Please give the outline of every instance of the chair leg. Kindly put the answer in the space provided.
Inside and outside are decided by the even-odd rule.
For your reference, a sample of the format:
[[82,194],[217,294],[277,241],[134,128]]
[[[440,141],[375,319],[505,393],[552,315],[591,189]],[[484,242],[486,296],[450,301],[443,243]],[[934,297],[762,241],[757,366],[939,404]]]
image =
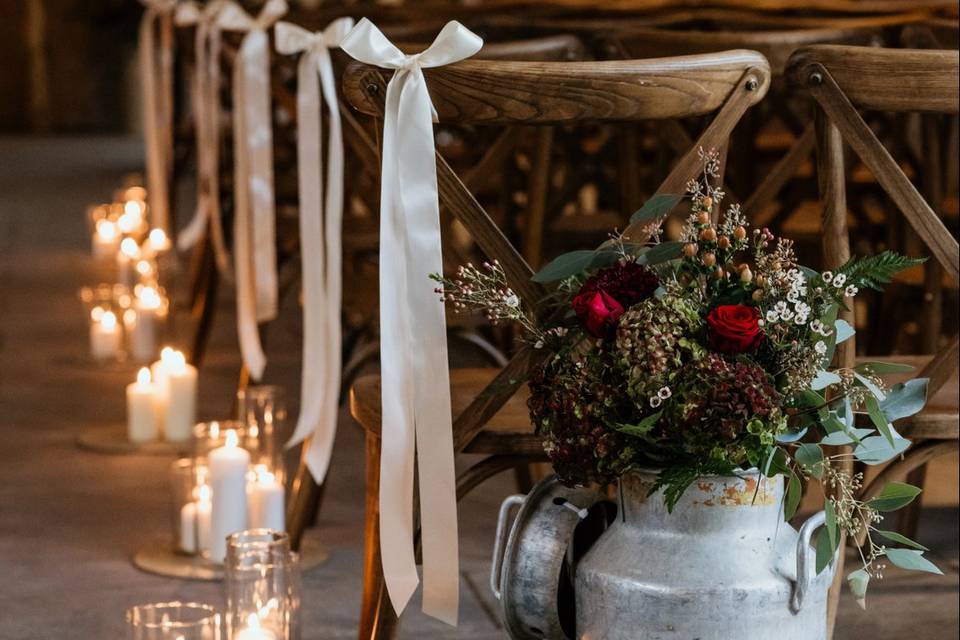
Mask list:
[[192,303],[191,314],[193,321],[193,334],[190,347],[190,362],[197,367],[201,365],[212,328],[217,299],[217,295],[219,279],[212,250],[209,244],[209,240],[204,240],[205,247],[202,263],[199,270],[197,284]]
[[307,439],[302,446],[301,459],[292,486],[292,493],[287,516],[287,531],[290,537],[291,547],[298,552],[301,546],[303,534],[308,527],[314,523],[322,503],[325,485],[318,485],[314,480],[305,462],[304,456],[310,445],[311,440]]
[[379,513],[379,494],[381,441],[378,435],[366,432],[366,478],[364,550],[363,563],[363,594],[358,635],[358,640],[387,640],[395,637],[399,626],[399,621],[387,594],[380,554]]

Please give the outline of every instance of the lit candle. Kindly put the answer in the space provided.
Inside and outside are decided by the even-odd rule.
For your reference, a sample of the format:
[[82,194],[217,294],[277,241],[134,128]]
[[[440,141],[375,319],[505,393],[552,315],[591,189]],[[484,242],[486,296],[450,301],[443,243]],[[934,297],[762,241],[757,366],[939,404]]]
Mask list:
[[96,222],[95,231],[93,235],[93,242],[92,251],[95,258],[108,258],[114,256],[118,249],[120,241],[120,235],[114,222],[105,219],[101,219]]
[[117,254],[117,258],[118,278],[120,283],[129,287],[133,285],[134,277],[134,271],[132,265],[140,259],[140,248],[136,241],[131,236],[123,239],[120,245],[120,250]]
[[251,614],[247,617],[245,626],[239,630],[235,636],[235,640],[279,640],[279,636],[274,632],[262,627],[259,618],[257,614]]
[[143,215],[144,211],[141,207],[146,207],[141,202],[134,200],[129,200],[124,205],[124,213],[118,218],[117,223],[121,232],[128,235],[133,234],[140,230],[143,225]]
[[150,367],[155,371],[155,377],[160,385],[159,393],[163,394],[164,414],[163,422],[165,438],[169,441],[180,442],[188,440],[191,436],[196,419],[197,385],[197,369],[186,363],[184,353],[167,347],[161,351],[161,360]]
[[159,425],[156,417],[155,406],[156,387],[151,381],[150,369],[143,367],[138,372],[137,381],[126,387],[128,430],[128,440],[138,443],[156,440],[159,435]]
[[249,528],[254,529],[262,528],[283,531],[285,527],[285,511],[284,488],[277,480],[274,474],[261,465],[257,465],[256,471],[251,472],[251,479],[247,486],[248,496]]
[[154,228],[149,232],[147,245],[155,253],[160,253],[169,250],[171,247],[171,243],[164,230],[160,228]]
[[116,315],[111,311],[105,311],[99,307],[95,307],[91,312],[90,339],[90,347],[93,358],[103,360],[114,358],[118,355],[120,348],[121,334]]
[[209,452],[208,463],[209,481],[212,491],[211,531],[210,559],[221,564],[226,556],[226,536],[245,529],[247,521],[246,477],[251,458],[247,451],[238,446],[239,439],[236,430],[230,429],[225,432],[225,445]]
[[133,358],[138,361],[147,361],[155,356],[158,344],[159,334],[159,311],[163,303],[162,297],[155,287],[143,286],[138,289],[131,309],[124,313],[124,321],[128,334],[128,351]]
[[210,549],[211,523],[211,490],[209,486],[204,484],[196,488],[196,495],[197,499],[184,505],[181,510],[180,541],[181,550],[188,553],[205,552]]

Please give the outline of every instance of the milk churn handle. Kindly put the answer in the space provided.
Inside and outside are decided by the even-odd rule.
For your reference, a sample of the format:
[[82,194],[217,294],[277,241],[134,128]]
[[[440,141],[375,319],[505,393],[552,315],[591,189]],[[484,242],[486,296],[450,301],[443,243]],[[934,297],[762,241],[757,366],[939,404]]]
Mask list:
[[[809,588],[811,580],[809,563],[810,557],[810,545],[813,532],[825,524],[826,516],[824,511],[820,511],[808,519],[802,526],[799,533],[799,539],[797,545],[797,577],[791,601],[791,610],[796,614],[801,610],[806,593]],[[840,550],[838,549],[832,561],[830,566],[834,566]]]
[[498,601],[501,597],[500,586],[503,558],[506,546],[506,535],[509,530],[507,526],[510,511],[515,506],[522,506],[527,495],[517,494],[507,497],[501,505],[499,512],[491,567],[490,584],[491,591]]

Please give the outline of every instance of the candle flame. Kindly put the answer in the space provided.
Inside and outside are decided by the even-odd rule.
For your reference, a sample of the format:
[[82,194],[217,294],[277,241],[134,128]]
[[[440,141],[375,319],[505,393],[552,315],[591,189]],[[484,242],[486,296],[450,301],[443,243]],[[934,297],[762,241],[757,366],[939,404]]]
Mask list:
[[148,367],[141,367],[137,374],[137,384],[141,386],[148,385],[151,381],[151,373]]
[[160,251],[168,248],[168,241],[167,236],[164,230],[160,228],[154,228],[149,233],[148,240],[151,247],[156,251]]
[[116,327],[117,323],[117,319],[115,314],[111,311],[105,311],[100,319],[100,323],[103,329],[111,330]]
[[212,493],[210,486],[206,484],[201,484],[197,489],[197,495],[198,501],[203,502],[210,502]]
[[213,439],[218,439],[219,435],[220,427],[218,422],[215,421],[210,424],[210,437]]
[[246,620],[247,629],[256,630],[261,628],[259,618],[257,614],[249,614]]
[[117,237],[117,226],[111,221],[102,219],[97,221],[96,226],[96,232],[101,238],[107,241],[111,241]]
[[186,370],[186,362],[184,354],[178,350],[172,350],[164,365],[167,372],[177,374],[183,374]]
[[270,471],[263,469],[258,469],[257,474],[257,482],[260,484],[271,484],[275,482],[275,474]]
[[138,273],[142,276],[146,276],[152,274],[152,267],[151,263],[147,260],[141,260],[137,262],[136,269]]
[[124,214],[133,217],[139,217],[142,215],[143,211],[141,202],[132,199],[127,201],[124,205]]
[[123,240],[120,247],[122,253],[129,258],[135,258],[139,256],[140,250],[136,240],[128,237]]
[[96,306],[91,309],[91,319],[95,322],[100,322],[104,313],[104,309],[100,306]]
[[125,326],[131,329],[136,325],[137,318],[137,314],[135,310],[131,309],[126,309],[123,314],[123,321]]
[[[145,286],[138,293],[138,297],[141,307],[149,309],[158,309],[162,304],[161,294],[153,287]],[[173,367],[175,355],[170,356],[170,363]],[[184,355],[180,354],[182,360]],[[174,354],[180,353],[181,352],[174,352]]]
[[236,430],[232,429],[228,429],[225,433],[225,446],[233,448],[238,446],[239,442],[239,437]]

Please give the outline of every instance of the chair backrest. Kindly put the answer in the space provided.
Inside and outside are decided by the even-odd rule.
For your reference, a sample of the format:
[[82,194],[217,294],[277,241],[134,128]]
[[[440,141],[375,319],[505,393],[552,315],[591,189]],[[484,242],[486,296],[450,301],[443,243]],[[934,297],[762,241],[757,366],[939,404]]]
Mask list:
[[[517,62],[469,60],[424,72],[441,123],[518,125],[573,124],[669,119],[715,114],[715,118],[667,177],[658,192],[682,193],[686,183],[701,171],[698,149],[720,147],[744,112],[763,97],[770,83],[769,65],[760,53],[747,51],[731,51],[711,55],[610,62]],[[437,175],[441,204],[459,219],[488,258],[499,260],[510,286],[530,309],[542,314],[541,303],[548,290],[531,279],[532,270],[439,153],[437,156]],[[454,421],[454,442],[460,452],[519,387],[542,356],[541,352],[524,346],[492,382]],[[354,62],[344,73],[343,90],[346,100],[361,112],[381,119],[388,71]],[[625,230],[636,240],[642,239],[642,226]]]
[[[819,176],[824,207],[824,248],[826,268],[835,268],[850,257],[844,177],[843,142],[851,146],[926,245],[944,272],[955,280],[960,279],[960,245],[858,113],[858,108],[891,112],[916,112],[957,114],[960,109],[960,55],[957,51],[903,50],[823,45],[800,49],[791,58],[787,72],[794,85],[806,87],[817,103],[817,137],[819,152]],[[930,379],[930,394],[935,393],[957,369],[958,338],[954,337],[949,347],[941,352],[919,374]],[[838,352],[845,367],[852,364],[854,356],[852,344],[845,343]]]

